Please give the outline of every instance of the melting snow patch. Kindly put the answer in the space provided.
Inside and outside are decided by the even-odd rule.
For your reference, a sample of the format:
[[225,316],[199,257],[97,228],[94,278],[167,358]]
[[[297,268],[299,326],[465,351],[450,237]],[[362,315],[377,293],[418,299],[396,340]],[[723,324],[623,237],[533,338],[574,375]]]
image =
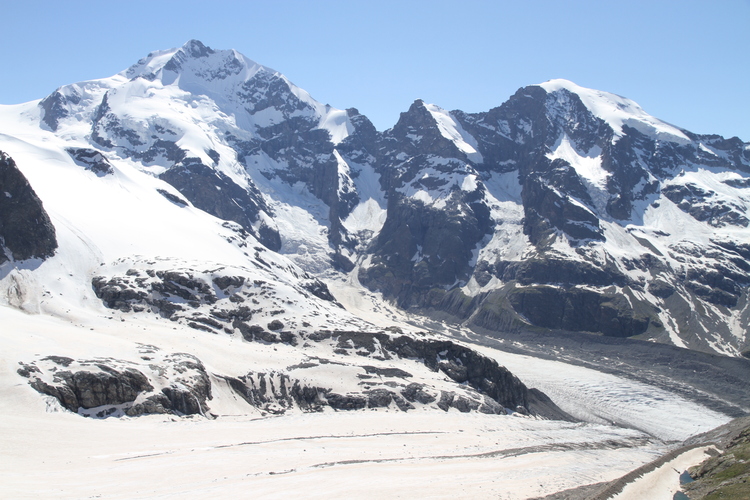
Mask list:
[[347,218],[343,223],[344,227],[351,232],[355,232],[364,230],[368,230],[374,233],[379,232],[385,222],[387,214],[386,210],[382,208],[376,200],[370,198],[355,207]]
[[430,204],[434,201],[427,191],[421,190],[417,190],[412,196],[412,198],[421,201],[426,204]]

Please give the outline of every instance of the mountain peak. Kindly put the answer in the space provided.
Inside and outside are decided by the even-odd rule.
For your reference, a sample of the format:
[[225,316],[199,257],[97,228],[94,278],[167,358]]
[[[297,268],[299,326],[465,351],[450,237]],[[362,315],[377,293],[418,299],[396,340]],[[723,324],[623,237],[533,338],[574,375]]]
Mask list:
[[685,144],[691,141],[681,129],[660,120],[645,112],[636,102],[616,94],[583,87],[564,79],[554,79],[537,85],[553,96],[558,96],[567,92],[577,95],[586,108],[595,116],[607,123],[614,131],[617,136],[624,135],[623,126],[629,126],[648,136],[663,140]]
[[229,80],[236,83],[243,82],[255,75],[259,71],[264,70],[272,73],[276,72],[249,59],[235,50],[215,50],[205,45],[198,40],[192,39],[180,47],[162,51],[153,52],[125,71],[124,75],[130,79],[141,77],[151,80],[160,79],[166,86],[178,80],[181,87],[186,83],[186,79],[191,82],[199,81],[208,82],[216,80]]
[[212,54],[216,51],[206,46],[200,41],[195,39],[191,39],[184,44],[180,49],[191,56],[195,58],[206,57],[211,54]]

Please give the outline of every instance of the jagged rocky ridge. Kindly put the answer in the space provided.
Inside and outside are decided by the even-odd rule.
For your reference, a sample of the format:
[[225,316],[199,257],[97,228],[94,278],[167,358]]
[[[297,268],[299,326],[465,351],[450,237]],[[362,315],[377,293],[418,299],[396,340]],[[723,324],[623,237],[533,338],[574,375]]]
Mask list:
[[[735,356],[748,346],[750,258],[748,227],[750,146],[735,138],[693,134],[650,117],[632,101],[558,80],[522,88],[503,105],[483,113],[450,112],[417,99],[394,127],[381,133],[355,109],[341,111],[319,103],[280,74],[233,51],[216,51],[192,40],[179,49],[153,53],[114,78],[62,87],[39,103],[43,128],[62,134],[75,115],[90,120],[89,148],[111,158],[129,159],[173,186],[195,207],[239,224],[269,249],[281,251],[314,275],[333,269],[354,273],[362,284],[408,310],[454,321],[497,335],[526,329],[587,332],[612,336],[642,338]],[[133,106],[135,96],[168,103],[169,112],[153,114]]]
[[[729,353],[746,346],[748,272],[746,244],[735,235],[747,233],[747,193],[743,191],[750,165],[750,148],[738,140],[696,135],[663,125],[667,132],[649,133],[646,124],[622,125],[620,130],[598,117],[570,89],[588,92],[566,82],[520,89],[507,103],[484,114],[449,113],[419,101],[374,143],[355,144],[356,135],[350,136],[354,159],[366,151],[374,151],[388,190],[388,215],[358,276],[367,286],[395,299],[402,306],[443,313],[489,332],[534,328],[592,332],[621,337],[638,336]],[[666,225],[658,212],[660,205],[671,223],[676,220],[673,205],[693,221]],[[701,224],[705,243],[683,228]],[[705,186],[719,182],[728,187],[721,195]],[[449,124],[455,133],[443,133]],[[739,332],[730,325],[740,323]]]

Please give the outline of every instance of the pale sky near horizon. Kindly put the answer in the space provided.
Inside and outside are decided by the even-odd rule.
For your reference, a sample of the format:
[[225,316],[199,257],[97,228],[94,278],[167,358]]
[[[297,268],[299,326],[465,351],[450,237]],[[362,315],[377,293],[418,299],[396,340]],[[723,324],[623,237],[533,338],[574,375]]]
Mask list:
[[316,99],[338,108],[357,107],[381,131],[392,126],[417,97],[445,108],[479,113],[501,104],[520,87],[562,77],[580,85],[619,94],[638,102],[649,114],[696,133],[714,133],[750,142],[750,0],[704,0],[558,1],[400,0],[356,1],[325,0],[227,1],[170,0],[115,2],[76,1],[58,2],[27,0],[23,2],[5,1],[1,9],[5,22],[0,30],[0,59],[4,64],[0,85],[0,104],[14,104],[44,97],[61,85],[110,76],[129,67],[151,51],[177,47],[194,38],[215,49],[235,49],[257,62],[278,70]]

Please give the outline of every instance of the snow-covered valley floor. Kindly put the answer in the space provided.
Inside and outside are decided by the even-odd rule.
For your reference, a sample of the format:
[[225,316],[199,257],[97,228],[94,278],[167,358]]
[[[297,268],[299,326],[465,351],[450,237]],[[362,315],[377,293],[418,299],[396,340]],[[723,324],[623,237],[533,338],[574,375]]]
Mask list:
[[3,459],[2,496],[8,498],[275,498],[298,496],[309,498],[476,498],[526,498],[584,484],[614,479],[656,456],[663,448],[649,442],[637,432],[601,426],[532,421],[510,417],[428,413],[415,415],[379,412],[309,414],[252,420],[248,419],[171,419],[160,417],[96,421],[72,415],[48,414],[30,418],[26,415],[4,415],[2,421]]
[[518,417],[415,409],[406,413],[392,409],[288,414],[279,417],[237,412],[237,405],[216,386],[210,407],[220,418],[154,416],[90,419],[62,410],[49,398],[36,393],[17,372],[18,361],[45,354],[134,358],[138,343],[146,342],[165,351],[189,352],[202,358],[208,370],[230,371],[259,362],[282,365],[294,361],[293,351],[195,331],[160,319],[132,318],[125,322],[92,316],[63,319],[28,314],[0,306],[0,402],[0,498],[277,498],[302,495],[307,498],[531,498],[583,485],[613,480],[667,452],[671,445],[665,442],[714,428],[730,418],[686,402],[676,395],[623,385],[627,381],[581,368],[504,353],[498,358],[529,382],[544,379],[538,374],[546,372],[551,396],[573,408],[579,400],[584,418],[600,399],[608,414],[643,415],[633,421],[633,428],[599,423],[573,423]]

